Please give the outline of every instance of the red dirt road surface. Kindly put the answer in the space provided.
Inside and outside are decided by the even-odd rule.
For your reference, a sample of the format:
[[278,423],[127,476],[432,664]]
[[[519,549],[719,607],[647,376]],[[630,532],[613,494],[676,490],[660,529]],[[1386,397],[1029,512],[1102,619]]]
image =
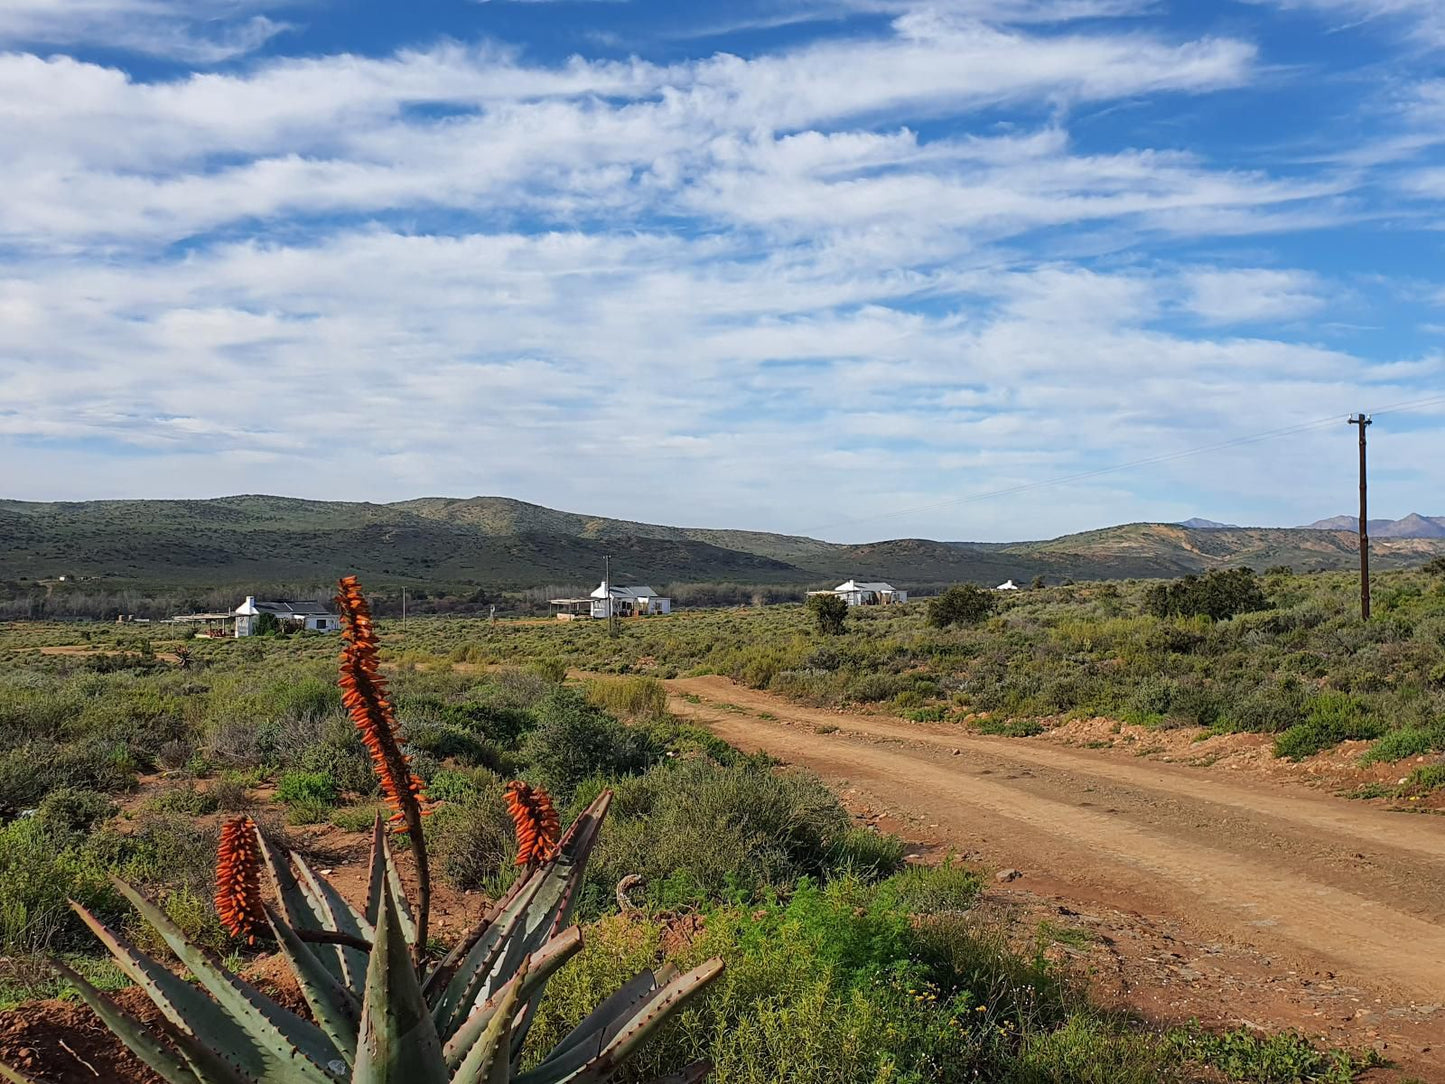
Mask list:
[[1083,750],[1033,739],[985,738],[955,724],[931,724],[806,708],[715,676],[669,681],[673,709],[744,750],[760,750],[820,774],[856,811],[880,820],[935,857],[952,852],[999,870],[1017,869],[1022,875],[1004,884],[991,880],[988,905],[1013,915],[1013,921],[1064,923],[1087,937],[1088,951],[1067,950],[1103,997],[1159,1020],[1287,1028],[1357,1048],[1373,1046],[1419,1080],[1445,1081],[1445,821],[1436,815],[1389,812],[1277,779],[1152,761],[1112,750]]

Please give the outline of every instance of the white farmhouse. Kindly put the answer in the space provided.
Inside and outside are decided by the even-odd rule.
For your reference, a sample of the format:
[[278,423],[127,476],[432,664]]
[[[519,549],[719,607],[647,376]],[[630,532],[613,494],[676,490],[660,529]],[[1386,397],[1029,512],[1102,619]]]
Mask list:
[[322,602],[282,600],[258,602],[255,596],[247,596],[246,601],[233,611],[235,619],[235,637],[252,636],[257,630],[257,621],[262,614],[272,614],[282,626],[325,632],[340,630],[340,619]]
[[1011,579],[1009,579],[995,588],[995,590],[1002,591],[1015,591],[1020,590],[1019,586]]
[[557,617],[562,620],[585,616],[604,618],[611,616],[625,617],[667,614],[671,613],[671,598],[660,595],[649,586],[643,585],[628,586],[611,584],[604,581],[585,598],[562,598],[550,600],[550,604],[557,608]]
[[843,598],[849,606],[872,605],[883,605],[908,602],[907,591],[900,590],[887,583],[881,582],[861,582],[850,580],[831,590],[809,592],[810,595],[836,595]]

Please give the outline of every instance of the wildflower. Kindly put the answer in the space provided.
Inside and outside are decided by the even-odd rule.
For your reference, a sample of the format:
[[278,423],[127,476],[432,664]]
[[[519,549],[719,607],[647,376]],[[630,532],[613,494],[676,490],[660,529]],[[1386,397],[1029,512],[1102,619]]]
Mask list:
[[550,797],[545,790],[522,781],[514,781],[507,786],[505,795],[508,811],[514,823],[518,845],[517,865],[534,866],[554,856],[560,835],[560,822]]
[[255,834],[255,823],[244,814],[228,820],[222,828],[217,860],[215,905],[222,923],[232,936],[246,938],[248,944],[254,944],[257,930],[264,927],[267,921],[260,894],[259,876],[260,856]]

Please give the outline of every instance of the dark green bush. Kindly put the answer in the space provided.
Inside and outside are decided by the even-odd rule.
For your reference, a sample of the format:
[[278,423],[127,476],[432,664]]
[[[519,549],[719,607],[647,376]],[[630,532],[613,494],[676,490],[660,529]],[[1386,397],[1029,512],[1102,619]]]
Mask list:
[[40,802],[36,815],[37,821],[61,835],[72,833],[84,834],[113,815],[116,807],[107,795],[98,792],[69,786],[62,786],[52,791]]
[[499,779],[483,783],[473,776],[470,787],[465,787],[452,775],[442,789],[444,794],[456,794],[427,818],[426,835],[440,874],[454,887],[464,890],[496,889],[503,871],[508,870],[516,854],[514,830],[503,799],[503,786]]
[[328,773],[315,771],[295,770],[283,773],[277,781],[276,799],[285,804],[317,805],[329,807],[336,805],[339,795],[336,779]]
[[1158,617],[1205,616],[1215,620],[1222,620],[1243,613],[1268,609],[1269,603],[1254,571],[1248,568],[1211,570],[1203,576],[1187,575],[1176,581],[1152,585],[1145,594],[1144,604],[1146,611]]
[[566,804],[581,781],[593,776],[620,776],[642,771],[661,756],[662,750],[644,730],[630,728],[590,704],[575,689],[555,687],[534,710],[539,722],[523,744],[523,755],[539,782],[546,786],[559,804]]
[[993,593],[974,584],[962,584],[953,586],[929,601],[927,608],[927,623],[934,628],[944,628],[956,625],[974,625],[982,621],[995,611],[997,600]]
[[837,635],[844,632],[849,608],[845,599],[840,596],[832,594],[815,594],[808,597],[807,608],[814,619],[818,631],[826,635]]
[[[812,777],[777,773],[750,765],[725,767],[700,758],[663,765],[642,776],[617,782],[614,809],[592,865],[594,880],[608,892],[624,875],[639,874],[646,880],[650,898],[666,907],[735,896],[752,899],[769,886],[780,887],[804,875],[821,875],[849,856],[843,842],[851,827],[849,819],[830,792]],[[876,846],[866,857],[871,864],[881,860]]]

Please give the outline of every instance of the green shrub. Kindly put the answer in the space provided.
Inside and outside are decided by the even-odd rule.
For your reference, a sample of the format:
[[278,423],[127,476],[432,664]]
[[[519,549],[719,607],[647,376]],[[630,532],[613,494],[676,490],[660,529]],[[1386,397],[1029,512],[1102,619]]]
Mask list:
[[991,592],[974,584],[961,584],[949,588],[928,602],[926,620],[929,625],[939,629],[957,625],[976,625],[995,611],[997,599]]
[[85,834],[101,822],[109,819],[115,812],[115,804],[105,795],[94,791],[66,786],[54,790],[41,801],[36,813],[37,822],[62,835],[72,833]]
[[1187,575],[1176,581],[1151,585],[1145,594],[1144,605],[1146,611],[1158,617],[1204,616],[1214,620],[1223,620],[1243,613],[1268,609],[1269,603],[1254,571],[1248,568],[1211,570],[1203,576]]
[[1413,769],[1397,793],[1402,797],[1422,797],[1445,786],[1445,764],[1421,765]]
[[1445,721],[1427,725],[1407,725],[1385,733],[1361,758],[1362,763],[1391,762],[1439,751],[1445,751]]
[[832,868],[846,872],[867,881],[879,880],[902,867],[906,849],[904,843],[899,837],[866,828],[851,828],[836,842],[831,861]]
[[169,787],[152,796],[146,803],[147,807],[159,811],[181,813],[193,816],[199,816],[214,812],[219,808],[219,803],[214,791],[199,791],[194,784],[183,786]]
[[537,780],[550,790],[558,804],[566,804],[581,781],[596,775],[619,776],[642,771],[661,756],[662,751],[643,730],[629,728],[591,705],[572,688],[555,688],[535,709],[539,722],[523,745],[523,754]]
[[1384,1064],[1372,1050],[1357,1058],[1343,1051],[1319,1051],[1303,1036],[1293,1032],[1266,1034],[1243,1028],[1221,1033],[1212,1033],[1194,1027],[1171,1032],[1170,1039],[1175,1048],[1191,1060],[1211,1068],[1229,1080],[1261,1084],[1350,1084],[1361,1071]]
[[982,890],[982,882],[978,874],[950,858],[938,866],[911,865],[878,885],[878,898],[889,901],[906,913],[914,915],[932,915],[944,912],[963,911],[972,907]]
[[0,829],[0,946],[4,953],[31,953],[51,949],[88,947],[67,902],[72,898],[91,908],[115,911],[116,899],[105,878],[105,867],[80,850],[81,837],[70,832],[56,829],[36,817],[18,820]]
[[[852,825],[834,796],[815,778],[789,773],[777,773],[751,765],[726,767],[699,759],[661,766],[643,776],[618,782],[613,812],[591,867],[598,888],[606,894],[626,874],[639,874],[646,880],[650,897],[661,906],[679,906],[723,898],[754,898],[766,888],[785,886],[803,875],[822,875],[847,855],[840,845]],[[867,857],[876,862],[876,848]]]
[[426,830],[428,845],[440,874],[448,883],[461,890],[487,889],[497,887],[502,871],[509,868],[516,854],[514,830],[504,802],[501,781],[494,781],[490,786],[473,789],[439,807],[427,820]]
[[336,804],[339,795],[336,780],[329,773],[317,771],[294,770],[283,773],[277,781],[276,800],[288,805],[301,805],[330,808]]
[[1274,756],[1298,760],[1331,747],[1345,740],[1358,740],[1378,738],[1386,731],[1383,722],[1368,716],[1364,703],[1352,695],[1326,690],[1310,698],[1306,703],[1305,718],[1277,736],[1274,746]]
[[849,610],[846,600],[840,596],[828,593],[809,596],[806,606],[814,620],[818,631],[825,635],[837,635],[844,633]]
[[586,697],[589,703],[618,717],[639,718],[657,718],[667,714],[667,689],[655,678],[633,676],[614,680],[588,681],[586,688]]

